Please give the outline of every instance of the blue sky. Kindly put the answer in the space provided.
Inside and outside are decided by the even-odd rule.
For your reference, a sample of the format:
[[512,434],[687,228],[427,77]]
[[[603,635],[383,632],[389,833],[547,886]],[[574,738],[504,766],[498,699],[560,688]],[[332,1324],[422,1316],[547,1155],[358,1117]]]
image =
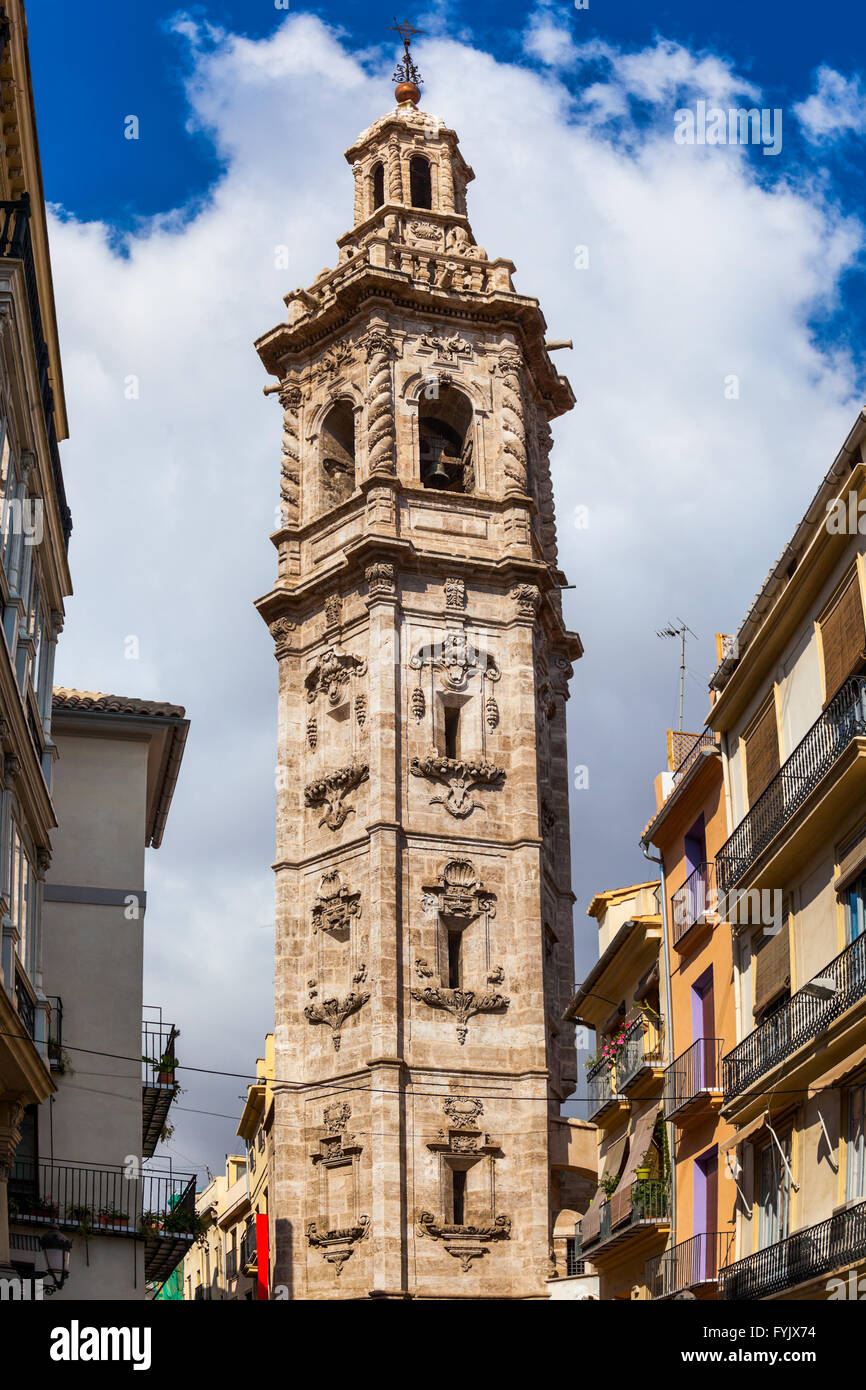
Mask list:
[[[864,381],[863,176],[866,107],[850,6],[734,3],[713,8],[591,0],[589,11],[543,0],[522,8],[480,0],[401,14],[429,32],[418,48],[426,106],[455,128],[475,173],[468,208],[477,242],[517,263],[516,288],[539,296],[552,337],[575,340],[558,361],[575,388],[579,407],[554,425],[553,467],[561,564],[576,587],[564,596],[567,619],[585,641],[569,704],[569,757],[590,770],[589,787],[571,794],[578,979],[595,959],[596,937],[584,909],[596,891],[653,876],[637,847],[678,705],[678,652],[655,633],[679,616],[699,635],[688,651],[686,728],[701,729],[718,631],[734,632],[831,463],[862,401]],[[251,343],[284,316],[283,295],[335,262],[335,240],[351,223],[352,177],[342,153],[359,131],[391,107],[396,45],[390,5],[281,10],[266,2],[177,8],[162,2],[28,0],[30,43],[44,174],[71,437],[61,448],[74,523],[70,560],[75,589],[58,654],[58,683],[184,703],[193,725],[163,847],[149,855],[146,994],[180,1024],[189,1061],[233,1071],[251,1064],[272,1021],[275,666],[270,639],[252,604],[273,582],[281,422]],[[676,146],[674,112],[700,100],[783,109],[784,143],[777,158],[753,148]],[[238,1081],[197,1078],[179,1113],[174,1157],[201,1167],[234,1146],[232,1121],[191,1112],[239,1113]],[[123,139],[126,116],[139,117],[140,140]]]

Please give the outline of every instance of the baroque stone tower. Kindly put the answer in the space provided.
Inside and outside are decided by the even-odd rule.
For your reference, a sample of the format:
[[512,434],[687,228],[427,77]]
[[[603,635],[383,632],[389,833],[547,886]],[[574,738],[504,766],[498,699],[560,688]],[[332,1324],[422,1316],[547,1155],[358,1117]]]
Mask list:
[[274,1280],[296,1298],[543,1298],[557,1198],[551,1178],[551,1137],[576,1075],[573,1027],[562,1020],[574,979],[565,702],[580,639],[563,626],[549,462],[550,420],[573,407],[572,389],[550,362],[538,301],[514,292],[510,261],[490,258],[474,240],[466,212],[466,186],[473,177],[452,130],[422,110],[408,47],[395,109],[368,128],[345,154],[354,175],[354,227],[340,239],[338,265],[286,297],[287,319],[256,343],[282,407],[282,524],[272,538],[279,556],[276,585],[257,605],[274,639],[279,672],[276,940],[275,1169],[270,1196],[275,1246]]

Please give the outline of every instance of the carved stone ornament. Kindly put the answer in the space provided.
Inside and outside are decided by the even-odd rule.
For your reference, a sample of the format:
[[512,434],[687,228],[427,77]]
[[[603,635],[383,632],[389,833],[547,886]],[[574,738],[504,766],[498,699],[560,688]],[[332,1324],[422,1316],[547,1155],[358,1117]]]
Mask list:
[[542,599],[538,587],[532,584],[523,583],[516,586],[513,591],[513,597],[516,603],[518,614],[523,617],[534,618],[538,611]]
[[445,579],[445,587],[446,609],[463,611],[466,604],[466,598],[465,581],[458,577],[451,577]]
[[329,596],[325,601],[325,613],[326,627],[328,629],[340,626],[342,618],[342,610],[343,600],[341,595],[337,593]]
[[318,729],[315,715],[311,715],[307,722],[307,740],[311,750],[315,750],[318,740]]
[[319,370],[323,376],[334,376],[346,365],[352,361],[354,354],[354,347],[352,343],[345,340],[341,340],[330,347],[323,356],[319,364]]
[[423,689],[417,686],[412,692],[411,701],[411,707],[413,716],[418,724],[422,722],[426,711],[426,702]]
[[394,564],[385,562],[377,562],[367,567],[365,571],[365,578],[368,585],[370,596],[394,595],[396,591],[396,577]]
[[473,350],[471,344],[457,333],[451,335],[447,337],[439,337],[431,331],[421,335],[420,346],[433,349],[439,356],[448,360],[452,360],[457,357],[469,356]]
[[468,1031],[467,1025],[470,1018],[481,1013],[500,1013],[506,1011],[510,1003],[510,998],[496,993],[478,994],[470,989],[454,989],[439,987],[428,987],[423,989],[415,988],[411,990],[411,997],[419,1002],[423,1002],[432,1008],[442,1009],[454,1015],[457,1021],[456,1029],[458,1041],[462,1047],[465,1041]]
[[368,668],[366,662],[350,654],[339,653],[333,648],[327,648],[304,679],[308,702],[314,701],[320,692],[326,692],[329,703],[333,706],[338,705],[343,697],[345,687],[349,682],[352,675],[363,676]]
[[335,1102],[325,1108],[323,1115],[324,1128],[331,1134],[337,1134],[345,1130],[351,1114],[350,1106],[345,1102]]
[[358,726],[363,729],[366,721],[367,713],[367,698],[365,694],[361,693],[356,696],[355,701],[355,713]]
[[444,783],[448,790],[445,795],[431,797],[429,805],[441,804],[455,819],[465,819],[476,809],[485,809],[483,803],[472,796],[473,789],[481,785],[492,786],[500,785],[506,774],[503,768],[483,760],[475,761],[450,759],[436,755],[430,755],[424,758],[413,757],[410,764],[410,775]]
[[476,1121],[484,1112],[483,1102],[477,1098],[471,1097],[449,1096],[443,1101],[443,1111],[455,1128],[470,1129],[474,1127]]
[[333,1266],[336,1274],[340,1276],[344,1264],[352,1254],[355,1246],[365,1237],[369,1228],[369,1216],[363,1215],[358,1218],[358,1224],[350,1227],[319,1232],[317,1221],[308,1222],[306,1228],[307,1239],[310,1246],[318,1249],[325,1260]]
[[443,688],[454,691],[465,691],[473,676],[480,672],[488,680],[494,682],[500,679],[501,671],[494,657],[490,653],[478,651],[462,628],[447,631],[441,641],[428,644],[420,648],[410,660],[410,668],[419,670],[430,667],[439,672]]
[[292,635],[296,630],[296,624],[287,617],[280,617],[270,625],[269,630],[275,644],[275,658],[280,659],[289,653],[291,645]]
[[491,695],[486,702],[486,722],[491,731],[497,727],[500,721],[499,707],[495,697]]
[[436,224],[419,220],[415,220],[410,223],[410,230],[415,237],[421,240],[425,240],[435,242],[439,242],[441,238],[441,228]]
[[318,825],[325,825],[333,831],[341,827],[349,815],[355,812],[355,807],[345,806],[344,797],[368,778],[369,768],[367,763],[357,763],[338,769],[307,785],[304,794],[307,807],[314,808],[323,806],[327,808]]
[[335,869],[322,877],[312,909],[312,929],[314,934],[323,931],[340,940],[347,940],[350,934],[352,921],[360,916],[360,892],[352,892],[343,882],[339,870]]
[[19,776],[21,769],[21,760],[15,753],[9,753],[5,755],[3,764],[5,781],[9,782],[13,781]]
[[440,919],[447,919],[465,926],[483,913],[493,918],[496,910],[496,896],[486,890],[471,861],[455,859],[449,862],[438,876],[437,885],[425,885],[421,891],[437,905]]
[[365,350],[367,362],[376,354],[383,354],[389,357],[396,356],[396,346],[392,337],[384,329],[372,328],[360,339],[360,344]]
[[339,1052],[341,1044],[341,1030],[346,1018],[359,1011],[370,998],[369,991],[350,991],[344,998],[332,997],[324,1000],[320,1003],[307,1005],[304,1009],[304,1014],[310,1024],[324,1024],[331,1028],[334,1050]]
[[510,1217],[502,1215],[495,1217],[490,1224],[476,1226],[470,1225],[457,1225],[441,1223],[430,1212],[422,1212],[417,1220],[418,1235],[442,1242],[447,1253],[457,1259],[464,1273],[470,1269],[473,1261],[484,1256],[490,1243],[497,1241],[510,1239],[512,1224]]

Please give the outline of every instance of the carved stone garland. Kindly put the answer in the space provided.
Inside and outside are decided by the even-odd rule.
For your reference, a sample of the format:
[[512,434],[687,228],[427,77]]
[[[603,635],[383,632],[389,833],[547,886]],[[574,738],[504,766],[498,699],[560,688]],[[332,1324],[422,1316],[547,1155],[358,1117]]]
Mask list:
[[[341,1030],[346,1018],[357,1012],[369,1001],[370,995],[366,990],[350,990],[348,994],[342,998],[334,996],[325,999],[319,1003],[311,1003],[305,1007],[304,1014],[311,1025],[324,1024],[331,1028],[334,1051],[339,1051],[341,1046]],[[362,964],[353,978],[353,984],[360,984],[366,979],[366,967]],[[310,981],[310,996],[316,996],[316,981]]]
[[345,804],[344,797],[368,779],[369,767],[367,763],[355,763],[335,770],[308,784],[304,789],[305,803],[309,808],[326,807],[325,813],[318,823],[319,827],[326,824],[329,829],[336,831],[342,826],[349,815],[355,813],[356,808]]

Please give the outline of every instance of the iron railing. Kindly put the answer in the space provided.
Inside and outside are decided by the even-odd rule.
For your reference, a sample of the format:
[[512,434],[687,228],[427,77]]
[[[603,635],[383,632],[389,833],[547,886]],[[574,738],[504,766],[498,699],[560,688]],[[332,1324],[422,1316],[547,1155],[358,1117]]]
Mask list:
[[763,1299],[866,1257],[866,1201],[834,1214],[826,1220],[792,1234],[786,1238],[720,1270],[720,1297],[725,1300]]
[[59,1070],[63,1068],[63,1011],[62,998],[58,996],[46,996],[49,1007],[48,1014],[48,1036],[47,1043],[49,1062],[52,1070]]
[[603,1061],[596,1064],[587,1074],[588,1112],[590,1120],[595,1115],[599,1113],[615,1098],[616,1094],[614,1087],[614,1072],[608,1063]]
[[58,447],[54,415],[54,397],[49,374],[50,359],[44,333],[30,227],[31,206],[29,194],[25,193],[17,201],[0,201],[0,259],[16,259],[22,261],[31,325],[31,331],[37,367],[39,388],[54,482],[61,518],[65,543],[67,547],[72,527],[71,515],[67,502]]
[[720,1269],[729,1261],[733,1249],[734,1231],[700,1233],[646,1262],[646,1282],[651,1299],[662,1299],[705,1283],[717,1281]]
[[617,1055],[616,1064],[616,1084],[617,1092],[624,1091],[644,1067],[659,1065],[662,1059],[663,1037],[661,1021],[657,1023],[641,1014],[631,1021],[626,1028],[625,1041]]
[[240,1266],[242,1270],[256,1268],[257,1262],[256,1224],[254,1218],[250,1218],[245,1226],[240,1245]]
[[569,1278],[585,1274],[587,1263],[581,1253],[579,1241],[570,1238],[567,1242],[566,1255],[566,1274]]
[[24,979],[22,972],[16,967],[15,974],[15,1000],[16,1010],[23,1026],[31,1038],[35,1038],[36,1032],[36,1006],[31,993]]
[[724,1100],[732,1099],[765,1073],[824,1031],[830,1023],[866,994],[866,933],[859,936],[831,961],[820,974],[806,984],[722,1059]]
[[142,1082],[145,1087],[162,1086],[176,1087],[176,1058],[175,1041],[178,1035],[178,1029],[173,1025],[163,1023],[161,1019],[153,1020],[145,1018],[142,1025]]
[[9,1182],[10,1218],[26,1224],[56,1224],[116,1235],[147,1235],[149,1229],[164,1229],[179,1236],[192,1231],[195,1211],[195,1176],[146,1172],[136,1178],[129,1178],[124,1168],[71,1165],[57,1162],[17,1159]]
[[721,1065],[723,1040],[714,1038],[701,1038],[678,1057],[666,1070],[664,1080],[665,1115],[668,1120],[704,1092],[722,1090],[722,1069]]
[[673,926],[673,941],[675,946],[692,927],[716,911],[718,900],[716,885],[716,866],[713,861],[697,866],[683,884],[671,897],[671,918]]
[[726,893],[737,884],[822,780],[854,737],[866,735],[866,677],[853,677],[841,687],[723,846],[716,858],[720,889]]
[[225,1270],[227,1280],[237,1278],[238,1270],[238,1250],[230,1248],[226,1251]]

